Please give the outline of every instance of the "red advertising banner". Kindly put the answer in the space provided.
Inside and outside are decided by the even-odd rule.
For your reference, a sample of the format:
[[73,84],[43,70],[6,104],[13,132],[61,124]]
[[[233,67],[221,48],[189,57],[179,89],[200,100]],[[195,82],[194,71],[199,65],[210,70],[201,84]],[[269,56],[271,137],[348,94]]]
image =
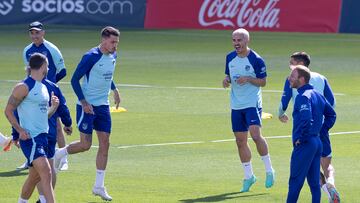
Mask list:
[[241,27],[251,30],[264,31],[278,31],[301,32],[337,32],[341,9],[341,0],[282,0],[148,0],[145,21],[145,28],[149,29],[172,28],[216,29],[235,29]]

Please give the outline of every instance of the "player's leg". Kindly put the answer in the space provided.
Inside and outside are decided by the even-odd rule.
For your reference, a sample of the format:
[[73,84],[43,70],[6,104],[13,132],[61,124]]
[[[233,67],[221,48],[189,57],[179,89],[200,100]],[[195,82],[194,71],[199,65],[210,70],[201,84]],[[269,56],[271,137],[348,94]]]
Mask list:
[[80,131],[80,141],[76,141],[63,148],[58,149],[55,154],[54,159],[54,164],[56,169],[59,169],[59,167],[61,159],[69,154],[74,154],[82,152],[87,151],[91,148],[92,142],[92,138],[93,124],[95,117],[95,115],[91,114],[87,114],[83,112],[81,105],[77,105],[76,113],[77,113],[76,117],[79,131]]
[[288,194],[287,197],[287,202],[289,203],[293,203],[297,202],[300,192],[302,188],[309,169],[316,151],[316,150],[307,144],[301,144],[299,145],[294,147],[291,157],[290,166],[289,188]]
[[54,161],[54,163],[55,169],[59,170],[61,159],[69,154],[74,154],[82,152],[87,151],[91,148],[92,142],[92,135],[90,134],[86,134],[82,132],[80,132],[80,141],[76,141],[71,143],[67,146],[63,148],[59,149],[55,152]]
[[[54,158],[56,145],[57,141],[52,137],[49,136],[48,139],[48,145],[46,153],[48,161],[50,165],[52,176],[52,184],[54,190],[55,188],[56,180],[56,176],[57,170],[55,170],[54,163]],[[42,188],[40,184],[37,184],[37,187],[39,195],[39,199],[37,202],[41,203],[46,202],[46,201]]]
[[40,177],[38,173],[34,167],[30,167],[29,169],[29,173],[27,178],[24,183],[22,187],[20,198],[23,200],[29,200],[34,190],[37,183],[40,182]]
[[314,145],[315,149],[316,147],[317,149],[316,153],[315,153],[311,164],[307,175],[307,181],[309,185],[311,193],[312,193],[312,202],[320,202],[321,198],[321,193],[319,180],[320,178],[320,172],[319,174],[320,168],[320,158],[322,150],[322,145],[320,139],[316,137],[309,140],[309,145]]
[[99,146],[96,159],[96,176],[95,183],[93,189],[93,194],[101,196],[102,199],[107,200],[112,200],[112,197],[108,194],[104,185],[105,173],[106,168],[108,159],[108,155],[110,143],[109,139],[111,130],[111,118],[110,113],[109,106],[101,106],[93,108],[96,115],[94,122],[94,128],[96,131],[99,143]]
[[232,125],[232,129],[234,133],[236,143],[240,159],[244,172],[244,176],[242,192],[246,192],[249,191],[250,187],[256,182],[256,178],[253,172],[253,170],[251,162],[251,151],[247,141],[248,131],[248,127],[246,124],[243,112],[242,110],[232,110],[231,115]]
[[263,161],[265,167],[266,175],[265,187],[268,188],[272,187],[274,183],[275,179],[275,173],[271,163],[270,155],[269,154],[268,145],[264,137],[262,136],[261,131],[261,115],[262,111],[261,108],[250,108],[246,110],[246,120],[249,126],[249,131],[252,138],[257,148],[257,150]]
[[41,157],[33,161],[33,165],[37,172],[40,177],[40,181],[39,183],[41,187],[43,193],[45,197],[47,203],[51,203],[55,202],[55,197],[53,188],[52,183],[52,174],[49,162],[48,162],[47,158],[43,157]]
[[335,186],[335,172],[334,168],[331,163],[332,157],[332,151],[330,139],[328,131],[326,131],[322,130],[320,133],[320,137],[323,147],[322,155],[321,160],[321,167],[323,170],[325,178],[325,182],[322,182],[321,189],[326,193],[328,197],[330,202],[339,202],[340,200],[340,196]]
[[[57,119],[57,143],[59,148],[64,148],[66,143],[64,133],[63,131],[61,122],[59,116]],[[67,156],[66,156],[61,159],[61,160],[59,168],[61,170],[67,170],[68,168],[68,161]]]

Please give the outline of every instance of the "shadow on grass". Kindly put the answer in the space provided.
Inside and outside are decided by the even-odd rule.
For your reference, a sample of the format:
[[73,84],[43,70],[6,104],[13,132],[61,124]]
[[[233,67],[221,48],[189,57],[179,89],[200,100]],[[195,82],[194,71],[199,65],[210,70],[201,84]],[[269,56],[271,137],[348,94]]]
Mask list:
[[14,171],[10,171],[0,172],[0,177],[11,177],[20,176],[24,176],[28,175],[28,171],[26,170],[12,170]]
[[244,198],[249,197],[260,196],[270,194],[268,193],[261,193],[253,194],[238,192],[234,192],[230,193],[227,193],[216,195],[204,197],[193,199],[188,199],[178,200],[181,202],[187,203],[206,202],[220,202],[226,200],[234,199],[239,198]]

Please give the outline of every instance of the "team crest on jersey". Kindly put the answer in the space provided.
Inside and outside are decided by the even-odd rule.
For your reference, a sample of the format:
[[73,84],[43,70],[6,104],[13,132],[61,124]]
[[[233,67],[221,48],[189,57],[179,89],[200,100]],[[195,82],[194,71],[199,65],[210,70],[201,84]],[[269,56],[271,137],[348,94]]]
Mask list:
[[266,67],[262,67],[261,69],[261,73],[265,73],[266,71]]
[[300,111],[308,111],[309,109],[307,105],[308,104],[302,104],[300,107]]
[[83,123],[82,125],[82,129],[85,130],[88,128],[88,124],[87,123]]
[[245,68],[246,71],[249,71],[250,70],[250,66],[248,65],[246,65]]
[[38,153],[41,154],[45,154],[45,152],[43,148],[38,148]]

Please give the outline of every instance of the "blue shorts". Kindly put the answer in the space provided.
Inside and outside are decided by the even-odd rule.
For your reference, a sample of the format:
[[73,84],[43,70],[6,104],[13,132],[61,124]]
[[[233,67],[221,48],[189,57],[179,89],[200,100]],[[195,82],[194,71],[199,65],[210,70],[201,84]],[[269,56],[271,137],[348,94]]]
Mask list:
[[27,160],[27,162],[28,166],[32,166],[32,162],[38,158],[41,157],[47,157],[47,145],[48,147],[47,133],[42,133],[35,137],[30,139],[25,140],[21,140],[20,138],[19,144],[20,142],[21,149]]
[[328,131],[324,132],[326,131],[320,131],[320,138],[323,146],[323,150],[321,156],[322,157],[331,157],[331,154],[332,152],[330,139]]
[[261,120],[262,108],[251,107],[251,108],[242,109],[240,110],[236,110],[232,109],[231,113],[232,127],[233,132],[243,132],[248,131],[249,126],[252,125],[256,125],[261,126]]
[[76,115],[78,128],[80,132],[87,134],[92,134],[93,129],[97,131],[100,131],[110,133],[111,131],[111,122],[110,109],[108,105],[94,106],[93,107],[94,115],[92,114],[88,114],[84,112],[81,105],[77,105],[76,110]]

